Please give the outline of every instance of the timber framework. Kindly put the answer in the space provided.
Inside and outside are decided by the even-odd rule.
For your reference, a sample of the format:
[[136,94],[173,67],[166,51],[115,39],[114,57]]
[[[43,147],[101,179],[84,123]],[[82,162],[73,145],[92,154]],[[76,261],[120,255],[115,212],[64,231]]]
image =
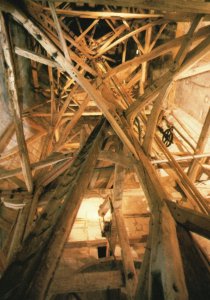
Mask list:
[[0,300],[190,300],[210,300],[210,104],[210,3],[202,0],[189,1],[95,0],[72,1],[0,0],[0,112],[1,116],[0,135]]

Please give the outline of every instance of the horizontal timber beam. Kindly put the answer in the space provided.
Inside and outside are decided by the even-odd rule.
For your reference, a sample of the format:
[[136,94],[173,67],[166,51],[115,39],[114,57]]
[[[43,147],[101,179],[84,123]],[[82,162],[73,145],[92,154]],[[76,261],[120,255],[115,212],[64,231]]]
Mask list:
[[126,157],[125,155],[116,153],[117,152],[105,151],[106,150],[102,151],[101,152],[98,157],[98,160],[106,161],[110,161],[111,162],[116,163],[126,168],[132,168],[134,162],[132,158]]
[[16,54],[21,56],[32,60],[40,63],[46,65],[60,69],[61,69],[59,65],[57,63],[50,59],[42,55],[36,53],[30,50],[21,48],[16,46],[15,49],[14,48]]
[[68,274],[67,271],[60,274],[56,275],[50,293],[51,295],[58,294],[63,294],[77,292],[87,292],[99,290],[116,289],[124,287],[123,277],[119,269],[114,271],[110,271],[90,272]]
[[[32,170],[38,170],[44,168],[48,166],[51,166],[59,162],[67,160],[73,159],[72,154],[58,154],[60,155],[55,155],[47,158],[38,162],[32,163],[30,166]],[[9,178],[21,173],[22,171],[22,169],[21,168],[17,168],[15,169],[0,171],[0,180],[3,179]]]
[[[75,17],[83,18],[98,19],[96,18],[105,19],[134,19],[153,18],[157,18],[162,16],[164,15],[158,14],[154,14],[126,13],[118,12],[106,11],[108,12],[102,11],[79,11],[68,9],[56,9],[56,13],[59,15]],[[49,11],[49,8],[40,6],[40,8],[44,10],[45,11]]]
[[[107,241],[104,237],[104,239],[93,240],[81,241],[70,241],[66,243],[65,244],[65,248],[75,248],[92,247],[100,247],[105,246],[107,245]],[[129,244],[131,245],[138,244],[142,244],[146,243],[147,239],[147,235],[142,235],[141,237],[137,238],[129,238]],[[126,217],[123,214],[124,218]]]
[[[209,14],[210,12],[210,3],[207,3],[199,0],[195,1],[185,0],[187,1],[177,0],[176,1],[170,0],[166,1],[162,0],[157,1],[151,0],[131,0],[133,1],[125,0],[81,0],[83,1],[79,1],[81,3],[95,4],[102,5],[112,5],[126,7],[137,7],[147,9],[161,10],[172,11],[182,12],[195,13]],[[67,0],[64,2],[69,2],[78,3],[79,0]],[[60,2],[56,0],[55,0],[51,0],[48,2]],[[34,0],[37,1],[39,0]],[[59,1],[62,2],[64,1]]]

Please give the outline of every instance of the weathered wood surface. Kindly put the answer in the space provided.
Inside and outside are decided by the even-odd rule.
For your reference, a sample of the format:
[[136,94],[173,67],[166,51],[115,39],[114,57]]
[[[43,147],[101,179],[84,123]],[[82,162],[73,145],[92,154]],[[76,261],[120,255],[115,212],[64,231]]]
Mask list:
[[50,294],[65,294],[75,292],[81,292],[85,293],[85,292],[101,290],[111,289],[115,289],[124,287],[124,283],[123,278],[121,271],[117,270],[111,271],[89,272],[79,273],[75,274],[73,273],[68,274],[68,269],[59,274],[56,274],[52,288]]
[[192,231],[206,238],[210,239],[210,217],[198,212],[195,212],[194,210],[182,207],[171,201],[167,201],[167,204],[176,222],[185,227],[188,231]]

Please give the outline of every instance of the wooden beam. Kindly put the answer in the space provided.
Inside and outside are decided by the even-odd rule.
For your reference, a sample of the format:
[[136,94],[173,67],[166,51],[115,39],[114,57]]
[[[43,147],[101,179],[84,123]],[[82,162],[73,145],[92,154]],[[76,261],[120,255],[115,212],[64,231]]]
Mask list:
[[21,246],[23,241],[25,228],[29,211],[29,202],[27,202],[22,209],[19,210],[16,222],[14,228],[13,233],[11,239],[11,241],[7,255],[7,263],[8,265],[12,262],[15,257]]
[[208,239],[210,239],[210,220],[209,216],[203,214],[195,211],[191,209],[183,207],[171,201],[167,200],[166,202],[173,216],[177,223],[184,226],[188,231],[191,231],[196,233]]
[[108,45],[104,45],[99,49],[98,49],[97,53],[94,57],[94,58],[98,58],[99,57],[106,52],[119,44],[129,39],[129,38],[134,36],[148,29],[154,27],[152,26],[160,25],[166,22],[165,20],[156,20],[158,21],[154,21],[148,24],[144,25],[137,29],[133,30],[133,31],[128,33],[122,37],[121,37]]
[[[201,132],[199,137],[196,149],[195,154],[202,154],[208,141],[210,134],[210,107],[209,109],[205,119]],[[188,171],[188,175],[192,182],[196,181],[196,180],[199,170],[201,170],[202,166],[202,160],[201,163],[197,160],[193,160],[191,163],[191,164]]]
[[12,54],[11,47],[8,34],[5,25],[3,14],[1,12],[0,17],[0,30],[2,34],[2,41],[4,56],[7,66],[8,89],[10,96],[9,98],[13,112],[15,128],[20,157],[23,174],[26,184],[28,191],[32,192],[33,188],[33,183],[29,157],[23,129],[22,119],[21,114],[19,103],[16,80],[14,64]]
[[[100,247],[107,246],[108,241],[104,237],[104,239],[91,240],[83,241],[70,241],[65,243],[65,248],[77,248],[94,247]],[[147,235],[144,235],[138,238],[129,238],[129,244],[131,245],[138,244],[142,244],[142,246],[146,243],[147,239]],[[125,219],[125,216],[124,217]]]
[[121,272],[119,270],[111,271],[90,272],[90,273],[86,272],[74,274],[70,273],[66,270],[65,272],[60,272],[60,274],[56,274],[50,292],[51,295],[60,294],[64,294],[76,292],[86,293],[99,290],[100,291],[110,289],[115,289],[124,287],[124,283],[123,281]]
[[54,4],[50,2],[48,2],[49,4],[50,10],[53,17],[53,18],[55,25],[61,44],[65,58],[71,62],[71,61],[68,50],[65,39],[64,38],[63,32],[60,24],[56,13]]
[[119,243],[121,247],[121,252],[123,263],[124,273],[125,277],[126,287],[129,299],[133,299],[135,293],[137,282],[136,272],[133,260],[131,249],[129,244],[129,240],[128,235],[123,217],[121,209],[122,207],[122,199],[124,182],[125,174],[125,169],[117,164],[115,167],[114,180],[114,187],[112,203],[113,209],[113,214],[116,225],[117,234],[119,239]]
[[191,77],[207,72],[209,72],[210,70],[210,63],[206,63],[201,65],[200,65],[191,69],[190,69],[187,71],[179,75],[176,80],[180,80]]
[[[154,18],[158,18],[164,16],[161,14],[154,14],[150,13],[146,14],[142,13],[128,13],[124,12],[104,11],[80,11],[68,9],[60,9],[56,8],[56,12],[58,15],[76,17],[90,19],[99,19],[97,18],[104,19],[109,19],[113,20],[124,19],[135,19]],[[49,11],[49,8],[41,6],[39,8],[45,11]]]
[[68,124],[67,124],[63,130],[62,135],[59,141],[55,147],[55,149],[60,147],[65,141],[66,139],[70,134],[72,130],[75,126],[81,117],[88,104],[89,100],[90,100],[88,96],[86,96],[86,97],[83,101],[79,108],[74,114],[72,118]]
[[152,145],[154,138],[156,130],[157,123],[158,121],[159,115],[162,109],[162,104],[168,96],[169,93],[171,89],[171,85],[173,84],[166,84],[160,92],[160,93],[155,101],[150,115],[147,122],[146,132],[144,138],[143,144],[143,148],[146,154],[151,155],[152,147]]
[[[0,162],[4,161],[6,159],[15,155],[19,153],[20,150],[18,146],[16,146],[10,150],[6,151],[5,152],[1,154],[0,158]],[[29,145],[39,139],[43,136],[47,134],[46,132],[42,132],[42,133],[35,134],[35,135],[30,137],[26,140],[26,144]]]
[[147,245],[146,243],[145,251],[143,259],[138,277],[138,283],[135,296],[135,300],[143,299],[148,300],[149,292],[148,294],[149,284],[149,276],[150,270],[149,272],[150,258],[151,248],[152,236],[152,232],[151,227],[152,227],[151,223],[152,223],[150,218],[149,233],[149,235],[147,239]]
[[[205,153],[201,154],[193,155],[188,155],[179,157],[175,157],[174,160],[178,162],[186,161],[200,158],[205,158],[210,157],[210,153]],[[162,164],[169,163],[169,160],[167,159],[159,159],[155,160],[151,160],[151,163],[154,164]]]
[[0,250],[0,273],[3,274],[6,268],[7,263],[6,258],[2,250]]
[[128,157],[124,155],[126,154],[120,154],[116,152],[113,152],[104,150],[103,152],[102,150],[98,157],[98,160],[106,161],[110,161],[111,162],[119,165],[124,167],[125,168],[132,168],[133,164],[133,159],[132,159]]
[[190,194],[196,207],[201,211],[206,214],[210,214],[210,210],[207,203],[202,195],[195,186],[176,161],[173,156],[163,143],[157,135],[156,137],[156,141],[158,146],[163,152],[169,160],[171,165],[176,173],[177,173],[179,179],[180,179],[181,183],[189,194]]
[[174,62],[175,68],[177,68],[182,65],[183,62],[186,56],[189,51],[190,47],[192,43],[193,37],[193,35],[198,25],[202,18],[202,15],[196,15],[194,18],[194,19],[191,24],[189,31],[187,33],[186,37],[181,45],[181,46],[177,54],[176,55]]
[[[114,4],[116,5],[114,6],[133,7],[137,7],[145,9],[152,9],[160,11],[162,10],[165,11],[194,13],[197,14],[197,13],[204,14],[210,14],[210,4],[202,1],[193,1],[193,3],[189,0],[183,2],[182,0],[177,0],[175,3],[173,0],[169,0],[166,2],[163,0],[158,1],[146,0],[148,1],[142,0],[132,0],[132,2],[131,2],[127,0],[115,0]],[[84,3],[103,5],[113,5],[113,4],[112,0],[83,0],[83,4]],[[78,2],[78,0],[68,0],[65,2]],[[55,0],[48,0],[51,2],[58,2]],[[39,0],[34,0],[37,1]]]
[[[139,87],[140,94],[141,96],[144,92],[145,84],[147,76],[147,72],[148,64],[149,63],[145,62],[143,64],[142,62],[141,71],[140,88]],[[152,34],[152,27],[150,27],[146,30],[145,35],[145,44],[143,54],[149,53],[150,46]]]
[[39,54],[39,55],[32,51],[18,47],[16,46],[14,50],[16,54],[21,56],[32,60],[37,62],[48,66],[53,67],[60,69],[60,67],[57,63],[50,59],[44,56]]
[[[71,157],[72,159],[72,154],[60,154],[58,155],[54,155],[50,156],[44,160],[34,163],[30,165],[32,170],[38,170],[46,167],[51,166],[59,162],[69,160]],[[23,169],[19,168],[15,168],[17,169],[6,170],[4,171],[0,171],[0,180],[3,179],[10,178],[21,173]]]
[[35,190],[33,197],[26,207],[25,211],[22,212],[22,214],[26,213],[25,220],[25,224],[24,229],[22,235],[22,240],[25,240],[30,232],[32,231],[33,227],[35,224],[35,219],[38,206],[38,202],[42,193],[44,189],[42,186],[38,188]]

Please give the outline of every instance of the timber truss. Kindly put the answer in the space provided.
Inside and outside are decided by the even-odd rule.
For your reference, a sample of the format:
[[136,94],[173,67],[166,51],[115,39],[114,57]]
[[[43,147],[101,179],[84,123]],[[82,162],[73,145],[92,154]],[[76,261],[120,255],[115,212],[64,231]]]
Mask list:
[[[207,197],[196,187],[202,175],[209,176],[209,152],[203,151],[208,143],[210,120],[209,109],[197,141],[171,109],[175,87],[178,80],[209,71],[209,64],[196,65],[210,53],[210,26],[207,21],[210,13],[210,4],[202,1],[68,1],[12,1],[0,0],[1,71],[1,94],[6,101],[10,119],[0,138],[1,163],[0,178],[1,197],[0,218],[0,299],[55,299],[57,294],[68,294],[78,300],[76,293],[99,290],[122,289],[128,299],[163,299],[167,300],[210,299],[210,275],[207,257],[195,238],[194,234],[210,239],[210,207]],[[55,273],[65,247],[74,247],[67,241],[83,199],[99,192],[104,201],[99,210],[99,215],[103,218],[111,210],[112,221],[103,229],[107,241],[89,241],[89,245],[97,247],[108,242],[109,250],[106,268],[101,271],[95,266],[70,274],[65,270],[65,278]],[[139,236],[138,243],[144,243],[145,250],[140,269],[132,254],[131,247],[135,242],[127,232],[125,223],[126,215],[122,213],[124,187],[130,174],[134,177],[132,189],[140,186],[150,211],[134,212],[144,218],[150,219],[149,229],[146,236]],[[117,243],[121,248],[121,261],[113,268],[111,263]],[[179,22],[188,22],[190,28],[181,35],[175,35]],[[155,77],[152,72],[156,65],[164,67],[164,72]],[[87,241],[75,243],[78,248],[87,245]],[[163,171],[166,175],[167,180],[161,177]]]

